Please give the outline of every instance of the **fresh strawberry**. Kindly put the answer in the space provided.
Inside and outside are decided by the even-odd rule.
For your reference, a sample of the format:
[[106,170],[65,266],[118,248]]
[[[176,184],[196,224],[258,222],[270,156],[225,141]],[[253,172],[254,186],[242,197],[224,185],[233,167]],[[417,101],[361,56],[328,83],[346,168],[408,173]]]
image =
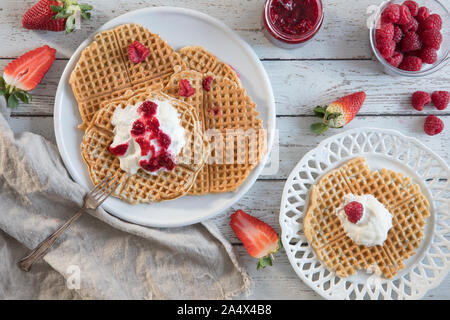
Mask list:
[[63,0],[59,1],[49,0],[41,0],[27,11],[23,17],[22,22],[23,26],[28,29],[56,31],[65,31],[68,33],[72,32],[75,28],[77,15],[83,19],[90,19],[90,14],[88,11],[92,10],[92,6],[84,4],[79,4],[75,1],[71,0]]
[[325,107],[319,106],[314,109],[314,113],[319,117],[323,119],[323,122],[311,125],[311,130],[318,134],[324,133],[329,127],[334,128],[340,128],[352,121],[355,116],[359,111],[363,104],[367,95],[362,91],[345,96]]
[[279,251],[281,244],[278,236],[272,227],[260,220],[248,214],[241,210],[237,210],[231,217],[231,226],[238,238],[242,241],[244,246],[252,257],[260,259],[256,269],[264,268],[272,265],[273,254]]
[[41,0],[25,13],[22,19],[22,24],[24,28],[29,29],[40,29],[42,25],[46,23],[51,20],[55,13],[51,10],[51,0]]
[[8,104],[8,106],[12,108],[17,107],[19,99],[25,103],[29,103],[31,100],[31,96],[28,91],[33,90],[41,81],[55,60],[55,56],[56,50],[46,45],[28,52],[8,64],[3,73],[3,77],[0,77],[0,95],[4,95]]

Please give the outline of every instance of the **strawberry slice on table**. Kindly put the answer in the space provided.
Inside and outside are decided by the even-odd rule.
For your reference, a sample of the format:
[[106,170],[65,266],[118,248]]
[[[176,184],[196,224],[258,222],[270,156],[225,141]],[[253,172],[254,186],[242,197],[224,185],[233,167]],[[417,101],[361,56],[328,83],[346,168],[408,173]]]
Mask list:
[[267,266],[272,266],[273,254],[279,251],[281,244],[280,239],[272,227],[260,220],[248,214],[241,210],[237,210],[231,217],[231,226],[236,235],[243,243],[243,244],[250,256],[260,259],[257,266],[257,269],[264,268]]
[[311,130],[318,134],[324,133],[329,128],[341,128],[352,120],[359,111],[365,101],[366,95],[362,90],[361,92],[354,93],[343,97],[339,99],[327,106],[317,106],[314,110],[315,115],[324,120],[319,123],[311,124]]
[[71,0],[63,0],[59,1],[51,0],[40,0],[30,9],[25,13],[22,20],[22,24],[25,28],[35,30],[64,31],[64,30],[68,33],[72,32],[75,29],[77,17],[84,19],[90,19],[90,13],[88,12],[94,8],[92,6],[85,4],[79,4],[75,1]]
[[19,100],[25,103],[29,103],[32,98],[28,91],[33,90],[41,81],[54,62],[56,50],[46,45],[28,52],[8,64],[5,69],[2,77],[0,77],[0,95],[4,95],[9,107],[13,108],[17,107]]

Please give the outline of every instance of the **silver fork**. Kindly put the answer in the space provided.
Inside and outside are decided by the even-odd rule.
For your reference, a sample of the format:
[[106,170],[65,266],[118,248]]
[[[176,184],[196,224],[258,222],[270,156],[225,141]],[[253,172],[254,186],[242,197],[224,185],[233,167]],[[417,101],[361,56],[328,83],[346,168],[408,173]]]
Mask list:
[[88,209],[97,209],[116,189],[120,183],[119,179],[115,176],[109,175],[104,179],[93,189],[85,196],[83,206],[76,214],[57,230],[41,243],[25,257],[19,261],[19,267],[23,270],[28,272],[34,263],[46,254],[60,235],[74,223],[82,214],[82,213]]

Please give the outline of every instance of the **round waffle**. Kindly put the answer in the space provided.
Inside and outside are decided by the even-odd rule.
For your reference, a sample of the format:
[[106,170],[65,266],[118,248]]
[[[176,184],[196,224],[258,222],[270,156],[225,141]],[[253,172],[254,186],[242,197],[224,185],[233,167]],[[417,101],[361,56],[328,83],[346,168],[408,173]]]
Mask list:
[[[393,278],[404,266],[403,261],[414,254],[424,236],[425,219],[430,215],[428,202],[417,184],[412,183],[411,178],[390,170],[373,171],[369,169],[365,158],[354,158],[342,166],[322,177],[311,189],[308,209],[304,221],[304,232],[306,237],[318,256],[330,270],[335,271],[338,276],[345,277],[353,274],[358,270],[378,270],[387,278]],[[357,195],[371,194],[381,202],[393,215],[393,224],[383,245],[371,246],[358,245],[346,235],[340,221],[335,213],[342,204],[343,195],[350,193]]]
[[[128,93],[125,98],[112,101],[98,111],[90,125],[86,130],[81,146],[82,155],[89,169],[92,182],[96,185],[109,174],[119,176],[121,183],[114,195],[130,203],[148,203],[175,199],[187,193],[192,186],[198,173],[204,165],[208,144],[203,137],[196,112],[190,105],[161,93],[142,90],[134,93]],[[109,148],[114,138],[113,128],[111,120],[116,108],[124,108],[128,105],[135,105],[149,99],[162,101],[167,100],[178,110],[182,127],[190,134],[191,139],[177,158],[175,169],[170,171],[164,170],[155,175],[149,174],[140,168],[135,175],[129,177],[120,167],[119,159],[109,152]],[[185,148],[190,150],[186,152]]]

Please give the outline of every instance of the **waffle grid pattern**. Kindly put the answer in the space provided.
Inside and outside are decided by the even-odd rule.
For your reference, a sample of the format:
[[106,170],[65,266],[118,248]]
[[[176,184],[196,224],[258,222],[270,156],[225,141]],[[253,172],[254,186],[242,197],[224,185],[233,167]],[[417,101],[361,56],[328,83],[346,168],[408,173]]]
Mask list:
[[[262,133],[262,123],[258,116],[255,105],[247,95],[245,89],[239,87],[229,79],[214,75],[210,91],[204,90],[202,84],[203,79],[212,73],[204,67],[198,69],[209,72],[204,74],[192,70],[179,72],[173,75],[168,84],[163,91],[169,95],[179,99],[195,107],[199,115],[205,135],[209,137],[211,147],[215,146],[213,137],[218,134],[222,137],[227,137],[227,130],[239,130],[250,135],[253,128],[255,140],[245,136],[243,145],[246,150],[254,151],[254,153],[244,152],[246,158],[239,161],[226,161],[225,157],[227,153],[226,146],[212,148],[209,159],[218,159],[215,154],[215,149],[222,150],[223,157],[221,163],[211,163],[210,160],[197,177],[195,184],[189,194],[196,195],[234,191],[240,186],[265,152],[265,137]],[[179,84],[181,79],[186,79],[195,90],[194,94],[189,97],[179,96]],[[237,138],[233,137],[234,143],[233,155],[242,154],[238,152]],[[187,64],[190,68],[196,63],[187,59]],[[209,66],[214,64],[204,61],[203,65]],[[209,57],[210,61],[216,57]]]
[[[325,246],[327,250],[321,250],[321,257],[330,270],[335,270],[339,276],[344,277],[354,274],[360,269],[368,269],[375,266],[388,278],[395,276],[398,271],[404,267],[402,261],[414,254],[415,250],[419,245],[423,237],[424,219],[429,216],[428,205],[420,192],[416,193],[419,189],[413,187],[409,179],[400,174],[393,171],[384,171],[384,175],[392,178],[385,180],[378,171],[370,171],[365,158],[355,158],[319,180],[317,184],[322,199],[314,202],[307,211],[305,220],[305,235],[315,249]],[[323,197],[328,197],[337,190],[342,190],[329,177],[339,175],[343,178],[348,190],[357,195],[372,194],[393,213],[393,226],[388,235],[388,240],[381,246],[372,246],[368,251],[366,246],[357,245],[348,237],[344,233],[339,219],[328,220],[329,225],[320,225],[315,222],[314,214],[331,216],[335,215],[335,211],[341,205],[342,197],[335,197],[332,201],[323,201]],[[313,235],[323,233],[321,227],[332,228],[332,234],[340,235],[337,239],[326,242],[313,242],[318,236]],[[410,204],[412,200],[414,204],[423,203],[419,208],[424,211],[416,213],[417,206],[399,205],[403,203]],[[404,222],[412,217],[418,222],[407,226]],[[352,261],[351,268],[343,268],[337,264],[348,265],[347,261]],[[400,194],[406,198],[394,197]],[[314,232],[306,232],[311,229],[312,224]],[[394,183],[406,182],[406,185]],[[415,241],[407,241],[411,237]],[[410,231],[405,234],[406,230]],[[341,196],[345,193],[341,192]]]
[[[184,61],[170,46],[157,35],[152,33],[142,26],[135,24],[125,24],[110,30],[100,32],[94,37],[94,41],[82,51],[80,58],[70,77],[70,83],[79,107],[82,123],[78,128],[85,130],[89,125],[96,112],[101,108],[102,103],[121,96],[128,90],[137,90],[151,87],[155,90],[163,88],[176,70],[186,68]],[[138,64],[133,64],[128,57],[128,46],[135,40],[141,42],[150,50],[150,54],[145,61]]]

